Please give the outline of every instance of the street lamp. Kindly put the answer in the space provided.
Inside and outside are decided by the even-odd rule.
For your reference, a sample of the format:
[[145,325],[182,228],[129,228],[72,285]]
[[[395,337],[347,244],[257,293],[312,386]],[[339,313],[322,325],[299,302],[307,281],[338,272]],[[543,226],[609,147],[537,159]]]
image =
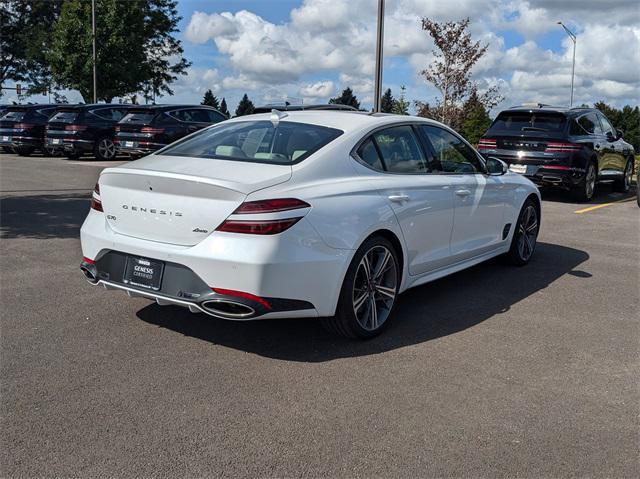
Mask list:
[[375,78],[374,89],[374,112],[380,112],[381,107],[382,83],[383,50],[384,13],[384,0],[378,0],[377,32],[376,53]]
[[571,108],[573,103],[574,85],[575,66],[576,44],[576,35],[572,32],[560,21],[558,21],[557,24],[561,25],[573,42],[573,57],[572,70],[571,89],[570,106]]
[[96,56],[96,34],[95,11],[95,0],[92,0],[92,6],[91,4],[92,12],[92,46],[93,80],[93,103],[97,103],[97,79]]

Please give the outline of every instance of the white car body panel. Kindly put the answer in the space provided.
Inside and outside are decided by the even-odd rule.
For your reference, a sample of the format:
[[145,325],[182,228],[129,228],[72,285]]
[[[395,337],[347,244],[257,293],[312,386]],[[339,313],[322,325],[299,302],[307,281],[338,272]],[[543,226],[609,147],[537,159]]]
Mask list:
[[[352,149],[374,129],[399,124],[422,122],[448,129],[432,120],[402,116],[373,116],[358,113],[325,111],[291,112],[283,120],[343,129],[343,134],[301,162],[293,165],[278,165],[227,160],[166,156],[159,152],[116,168],[104,169],[99,180],[103,213],[92,210],[81,228],[82,255],[96,261],[109,250],[184,265],[209,286],[245,292],[258,297],[279,298],[306,301],[314,305],[311,309],[268,312],[258,317],[301,317],[334,315],[344,275],[358,247],[372,234],[382,230],[397,239],[403,264],[400,291],[447,275],[508,251],[514,228],[502,239],[504,224],[515,225],[524,200],[532,195],[540,199],[537,187],[524,177],[513,173],[496,176],[481,174],[435,174],[411,175],[382,173],[364,166],[351,156]],[[312,205],[298,214],[305,216],[287,231],[269,236],[214,231],[243,202],[275,198],[297,198]],[[231,119],[223,123],[270,119],[268,114]],[[271,219],[292,217],[291,211],[267,215]],[[265,214],[254,216],[241,214],[243,220],[264,219]],[[408,201],[395,201],[388,197],[407,195]],[[143,296],[156,297],[161,295],[146,291]],[[99,281],[108,285],[114,281],[106,279]],[[470,194],[457,194],[466,189]]]

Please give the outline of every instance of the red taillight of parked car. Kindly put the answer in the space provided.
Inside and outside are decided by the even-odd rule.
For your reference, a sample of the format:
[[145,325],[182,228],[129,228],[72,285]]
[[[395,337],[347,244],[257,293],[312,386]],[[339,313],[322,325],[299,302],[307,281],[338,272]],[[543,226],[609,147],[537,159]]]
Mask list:
[[99,183],[96,183],[94,190],[92,194],[91,205],[91,209],[95,210],[99,212],[103,212],[102,201],[101,203]]
[[164,128],[146,127],[142,127],[141,129],[141,133],[149,134],[152,135],[156,135],[164,133],[165,129]]
[[115,132],[117,133],[121,131],[121,127],[119,126],[115,126]]
[[[243,220],[232,218],[226,220],[216,229],[219,231],[244,234],[271,235],[280,233],[288,229],[298,222],[305,215],[303,214],[288,218]],[[257,215],[289,211],[310,208],[309,204],[301,200],[293,198],[280,198],[245,202],[234,211],[232,215]]]
[[69,125],[66,125],[65,128],[66,131],[75,131],[79,132],[84,131],[87,129],[87,125],[80,125],[73,124]]
[[554,153],[568,153],[580,151],[582,145],[578,144],[559,142],[549,142],[546,147],[545,152]]
[[497,147],[497,141],[494,139],[484,139],[484,138],[479,140],[478,149],[496,149]]
[[37,125],[33,124],[25,123],[18,123],[14,125],[15,130],[16,129],[25,130],[33,128]]

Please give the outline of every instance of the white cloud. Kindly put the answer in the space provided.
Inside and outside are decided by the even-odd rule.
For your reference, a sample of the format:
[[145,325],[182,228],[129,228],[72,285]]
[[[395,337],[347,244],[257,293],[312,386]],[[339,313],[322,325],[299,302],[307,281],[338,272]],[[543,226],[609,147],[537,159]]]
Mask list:
[[[630,0],[590,0],[570,1],[538,0],[395,0],[387,2],[385,20],[385,65],[395,65],[394,59],[402,58],[414,72],[405,79],[394,82],[408,85],[409,98],[431,101],[434,90],[423,82],[418,72],[432,61],[432,42],[420,25],[420,18],[426,16],[439,21],[457,20],[470,16],[472,37],[491,46],[475,68],[472,76],[482,86],[501,84],[508,105],[527,100],[567,103],[570,82],[572,45],[568,38],[564,39],[560,54],[541,48],[538,43],[540,35],[559,29],[556,20],[564,20],[578,35],[576,58],[576,99],[590,103],[600,99],[611,99],[618,102],[638,102],[637,93],[640,88],[640,9]],[[201,75],[194,85],[207,83],[221,91],[246,91],[265,98],[300,96],[306,100],[326,99],[348,85],[363,101],[372,96],[377,2],[373,0],[304,0],[300,6],[291,10],[289,22],[272,23],[249,11],[214,13],[194,12],[184,33],[187,41],[199,44],[214,42],[221,57],[215,78],[208,79]],[[514,30],[525,38],[524,43],[507,48],[499,31]]]

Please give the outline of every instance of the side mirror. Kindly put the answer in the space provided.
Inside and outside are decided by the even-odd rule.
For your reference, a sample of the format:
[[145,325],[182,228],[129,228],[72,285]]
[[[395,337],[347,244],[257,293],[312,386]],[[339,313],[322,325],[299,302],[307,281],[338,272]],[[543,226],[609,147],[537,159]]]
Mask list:
[[606,133],[606,137],[609,142],[611,142],[616,141],[616,137],[611,131],[607,131]]
[[616,140],[622,139],[623,137],[623,132],[619,129],[617,129],[616,132]]
[[499,176],[503,175],[508,172],[508,165],[503,161],[497,158],[493,157],[489,157],[486,161],[486,166],[488,175],[495,176]]

